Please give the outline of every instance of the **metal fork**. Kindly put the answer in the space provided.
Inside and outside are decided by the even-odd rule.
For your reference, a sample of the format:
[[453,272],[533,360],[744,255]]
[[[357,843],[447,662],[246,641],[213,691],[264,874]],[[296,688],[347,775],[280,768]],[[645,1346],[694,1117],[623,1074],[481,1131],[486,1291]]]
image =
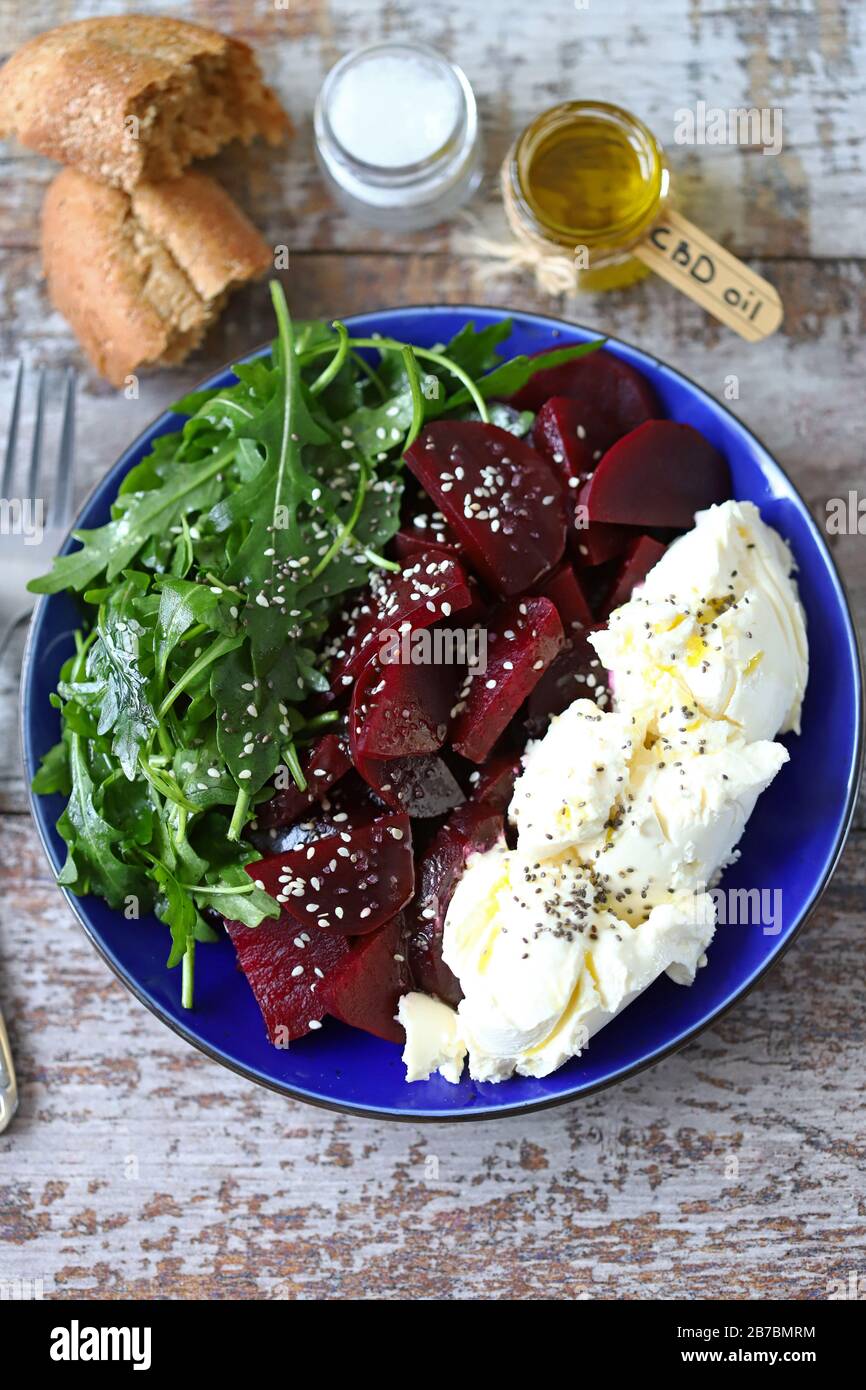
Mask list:
[[[50,485],[53,490],[49,505],[38,494],[42,477],[46,406],[46,369],[38,368],[35,412],[24,491],[17,493],[15,483],[24,381],[23,363],[18,362],[0,486],[0,658],[15,630],[31,611],[35,601],[26,588],[28,581],[47,569],[72,519],[74,454],[75,372],[70,367],[65,374],[56,473]],[[0,1134],[8,1127],[18,1106],[18,1090],[7,1030],[0,1010]]]
[[74,369],[68,368],[65,375],[56,474],[49,484],[53,491],[49,501],[39,494],[43,473],[46,408],[46,371],[43,366],[37,370],[35,416],[23,490],[16,491],[16,472],[24,382],[23,364],[18,362],[5,450],[0,495],[0,658],[15,630],[29,616],[35,601],[25,588],[28,582],[47,570],[72,519],[74,451],[74,427],[76,376]]

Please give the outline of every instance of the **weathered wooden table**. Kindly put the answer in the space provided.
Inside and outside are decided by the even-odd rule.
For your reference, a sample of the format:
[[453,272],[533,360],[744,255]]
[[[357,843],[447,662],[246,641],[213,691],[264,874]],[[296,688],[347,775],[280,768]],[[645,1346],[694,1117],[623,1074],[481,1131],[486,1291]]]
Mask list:
[[[25,808],[15,728],[20,645],[9,652],[0,675],[0,881],[0,991],[18,1061],[23,1103],[15,1127],[0,1140],[0,1289],[56,1297],[625,1297],[824,1298],[859,1274],[864,1297],[863,944],[866,871],[862,818],[822,908],[777,970],[719,1024],[676,1056],[613,1091],[523,1120],[448,1127],[379,1124],[307,1108],[246,1084],[195,1053],[133,1001],[90,948],[53,886]],[[173,11],[235,31],[256,44],[298,127],[286,154],[227,155],[215,165],[273,242],[291,247],[286,286],[296,314],[328,317],[395,303],[475,301],[547,309],[640,343],[721,396],[727,377],[739,378],[735,409],[782,460],[820,519],[827,500],[863,487],[863,333],[866,298],[862,217],[866,65],[857,0],[800,0],[792,5],[666,0],[640,7],[625,0],[443,0],[437,5],[393,5],[371,0],[138,4],[128,8]],[[456,227],[394,240],[349,223],[330,205],[311,158],[311,105],[324,72],[345,50],[380,35],[423,38],[462,62],[481,100],[490,177],[474,208],[487,230],[499,231],[494,172],[513,133],[536,111],[565,97],[596,96],[627,104],[668,143],[685,210],[778,285],[787,311],[783,332],[764,345],[747,347],[657,280],[601,299],[544,301],[527,278],[491,278],[489,263],[461,252]],[[59,369],[80,359],[66,325],[47,303],[40,281],[37,229],[40,201],[53,170],[46,161],[6,147],[0,167],[0,418],[5,420],[14,358]],[[181,371],[146,379],[139,400],[126,401],[85,371],[78,430],[81,493],[157,411],[208,370],[270,334],[266,289],[242,294],[199,356]],[[698,103],[782,109],[785,146],[777,158],[737,147],[685,147],[672,142],[677,110]],[[86,3],[0,0],[0,46],[5,54],[34,33],[94,8]],[[859,618],[866,612],[866,541],[855,534],[832,539]]]

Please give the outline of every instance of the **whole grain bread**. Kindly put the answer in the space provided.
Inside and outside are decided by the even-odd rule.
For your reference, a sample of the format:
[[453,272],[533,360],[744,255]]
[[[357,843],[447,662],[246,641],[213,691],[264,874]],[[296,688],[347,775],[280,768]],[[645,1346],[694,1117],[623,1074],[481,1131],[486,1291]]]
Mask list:
[[291,125],[272,91],[263,83],[256,58],[246,44],[207,28],[172,18],[131,14],[72,22],[36,37],[14,54],[0,72],[0,138],[15,134],[26,147],[81,169],[95,179],[130,190],[141,180],[156,182],[177,177],[192,159],[210,156],[234,138],[248,143],[258,134],[274,145],[285,137]]
[[142,366],[179,362],[199,343],[233,288],[265,271],[273,262],[272,250],[229,195],[214,179],[195,170],[159,184],[140,183],[130,194],[91,179],[76,169],[65,169],[54,179],[45,196],[42,219],[42,254],[50,299],[69,322],[94,367],[116,387]]

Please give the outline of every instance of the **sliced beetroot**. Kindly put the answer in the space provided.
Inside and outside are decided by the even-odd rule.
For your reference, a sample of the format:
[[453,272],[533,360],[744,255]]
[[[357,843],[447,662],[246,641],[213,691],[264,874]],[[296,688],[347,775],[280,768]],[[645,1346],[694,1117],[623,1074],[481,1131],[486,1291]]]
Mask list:
[[587,525],[585,510],[579,503],[581,486],[586,483],[602,457],[623,433],[603,417],[580,400],[556,396],[544,404],[536,419],[533,436],[536,446],[561,474],[567,490],[566,503],[568,522],[567,543],[572,556],[579,568],[600,563],[623,552],[631,533],[629,529],[600,525]]
[[564,489],[556,471],[524,440],[494,426],[477,421],[436,421],[429,425],[404,456],[409,467],[435,501],[481,579],[504,597],[522,593],[553,568],[564,551],[566,532]]
[[564,641],[563,627],[554,604],[546,597],[528,597],[503,604],[494,617],[488,632],[486,671],[468,675],[456,708],[451,737],[452,748],[475,763],[483,763],[508,724],[556,656]]
[[333,785],[349,771],[352,766],[346,734],[329,733],[320,738],[301,758],[301,768],[307,783],[307,791],[301,792],[294,782],[275,793],[272,799],[256,808],[256,820],[259,827],[265,829],[289,826],[306,812],[326,794]]
[[426,550],[434,550],[439,553],[459,556],[459,545],[439,512],[417,513],[409,524],[405,524],[394,538],[393,545],[395,557],[405,563],[409,563]]
[[456,621],[449,619],[443,619],[436,626],[445,627],[452,631],[461,629],[465,630],[472,626],[486,623],[492,609],[491,601],[487,597],[476,579],[470,575],[468,580],[471,597],[469,605],[461,610]]
[[364,773],[377,793],[390,806],[414,818],[427,819],[445,814],[463,802],[464,794],[452,772],[443,759],[436,755],[385,760],[364,759]]
[[526,713],[526,728],[533,737],[540,737],[544,732],[551,716],[562,713],[576,698],[594,699],[602,708],[608,705],[607,676],[598,656],[588,640],[589,632],[598,629],[594,627],[574,636],[544,674],[529,696]]
[[319,805],[311,806],[303,818],[286,827],[273,827],[266,830],[248,828],[244,835],[263,854],[269,856],[281,854],[326,836],[368,825],[391,810],[353,768],[334,786]]
[[620,563],[620,559],[612,559],[604,564],[580,571],[584,590],[594,616],[594,622],[603,622],[601,610],[614,582]]
[[442,940],[445,918],[453,891],[471,853],[490,849],[504,832],[504,816],[519,768],[519,758],[509,755],[493,759],[478,772],[476,785],[470,800],[453,812],[418,862],[416,896],[407,914],[409,929],[409,961],[414,987],[436,996],[454,1007],[461,1001],[462,991],[458,981],[442,958]]
[[637,538],[634,528],[595,522],[590,522],[571,529],[569,537],[570,552],[574,562],[578,569],[600,565],[623,554],[631,540]]
[[330,672],[332,690],[348,688],[378,647],[384,631],[401,632],[406,624],[412,629],[423,628],[468,606],[472,600],[465,569],[455,557],[428,549],[413,557],[399,574],[391,573],[376,582],[351,612],[333,656]]
[[411,988],[408,959],[407,922],[402,912],[375,932],[358,939],[330,972],[322,987],[322,996],[328,1013],[345,1023],[389,1041],[404,1042],[404,1031],[395,1019],[399,998]]
[[365,825],[338,831],[248,866],[247,872],[283,905],[284,912],[311,932],[331,932],[343,935],[365,934],[376,929],[398,912],[412,896],[414,881],[411,828],[406,815],[383,816]]
[[545,401],[538,413],[533,428],[532,438],[535,448],[562,473],[568,485],[572,487],[581,482],[592,472],[603,455],[622,434],[622,430],[588,399],[559,396]]
[[355,683],[349,715],[349,735],[353,762],[363,776],[367,759],[388,759],[410,757],[434,753],[442,746],[448,732],[450,713],[461,668],[453,665],[419,664],[397,660],[388,663],[372,656]]
[[579,502],[586,507],[589,521],[648,527],[691,527],[696,512],[727,499],[731,494],[730,472],[725,458],[699,431],[688,425],[666,420],[650,420],[626,435],[607,452],[587,483],[579,491]]
[[537,588],[539,594],[550,599],[555,605],[560,617],[566,637],[573,631],[592,624],[593,618],[589,603],[578,578],[570,564],[566,562]]
[[609,419],[621,436],[647,420],[661,418],[663,412],[654,390],[642,373],[611,352],[602,349],[558,366],[540,369],[521,390],[510,398],[510,404],[521,410],[539,411],[543,404],[552,397],[575,397],[589,402],[600,415]]
[[265,829],[248,827],[244,834],[260,853],[269,857],[283,853],[326,836],[368,825],[392,810],[353,767],[323,798],[321,803],[309,807],[304,816],[288,826]]
[[509,752],[495,755],[471,774],[472,795],[466,807],[454,814],[457,821],[464,810],[471,815],[474,808],[480,803],[484,803],[496,810],[504,813],[511,801],[515,781],[520,771],[520,756],[515,753]]
[[[418,886],[416,897],[407,913],[410,929],[408,950],[411,974],[415,988],[425,993],[434,995],[454,1008],[464,996],[459,982],[442,957],[442,940],[447,909],[457,883],[464,869],[467,852],[462,837],[451,832],[447,823],[437,834],[418,864]],[[504,827],[504,817],[500,815],[500,824]]]
[[327,1011],[321,988],[334,968],[349,954],[350,947],[346,937],[320,931],[305,924],[303,929],[285,910],[279,919],[264,919],[258,927],[250,928],[238,922],[227,920],[225,926],[236,950],[239,964],[249,983],[264,1019],[269,1040],[278,1047],[304,1035],[320,1022]]
[[651,570],[665,552],[667,546],[650,536],[642,536],[631,542],[608,593],[600,606],[600,615],[606,617],[615,609],[628,601],[635,587],[643,582]]

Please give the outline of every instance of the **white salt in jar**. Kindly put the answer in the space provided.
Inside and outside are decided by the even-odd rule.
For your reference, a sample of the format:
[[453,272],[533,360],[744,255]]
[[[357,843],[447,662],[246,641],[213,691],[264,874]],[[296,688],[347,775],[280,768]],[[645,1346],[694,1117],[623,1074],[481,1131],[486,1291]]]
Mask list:
[[479,130],[475,97],[463,71],[433,50],[421,44],[388,42],[368,45],[344,57],[326,76],[315,107],[315,138],[319,162],[333,195],[350,214],[367,223],[385,229],[408,231],[428,226],[450,216],[476,189],[481,179]]

